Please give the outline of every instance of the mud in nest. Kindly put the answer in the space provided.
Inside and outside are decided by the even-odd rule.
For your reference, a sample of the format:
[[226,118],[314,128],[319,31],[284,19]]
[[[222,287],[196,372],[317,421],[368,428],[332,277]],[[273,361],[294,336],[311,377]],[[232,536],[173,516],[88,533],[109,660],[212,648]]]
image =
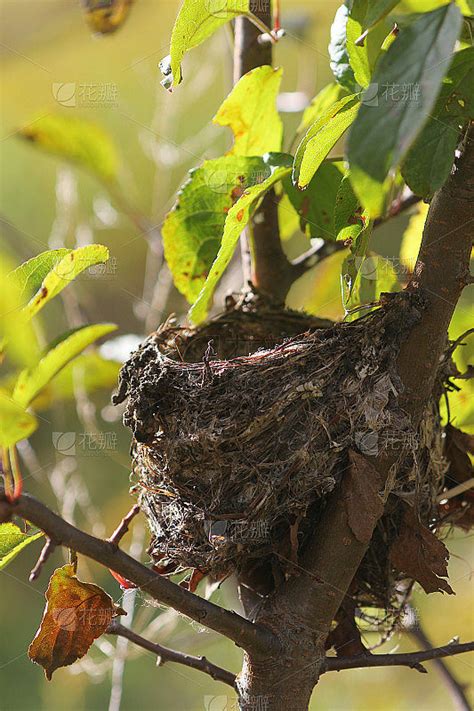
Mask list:
[[254,302],[230,304],[227,312],[197,332],[165,326],[146,340],[122,368],[116,404],[128,398],[124,421],[133,431],[133,469],[135,489],[153,532],[149,551],[163,573],[192,568],[216,578],[268,565],[281,576],[289,575],[325,505],[326,499],[347,470],[349,449],[370,457],[390,449],[398,450],[397,483],[358,574],[354,592],[362,605],[390,608],[398,576],[389,563],[389,548],[399,531],[404,500],[415,507],[423,523],[432,521],[445,470],[438,413],[433,401],[417,432],[397,403],[402,387],[394,366],[399,347],[419,315],[412,297],[399,295],[381,309],[350,324],[334,324],[291,312],[257,308]]

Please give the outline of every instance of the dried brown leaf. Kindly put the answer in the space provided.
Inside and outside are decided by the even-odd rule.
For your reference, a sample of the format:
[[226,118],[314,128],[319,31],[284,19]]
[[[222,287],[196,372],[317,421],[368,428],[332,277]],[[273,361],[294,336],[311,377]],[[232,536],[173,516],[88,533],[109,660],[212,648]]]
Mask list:
[[95,639],[105,632],[112,618],[124,611],[116,607],[108,594],[96,585],[80,581],[75,575],[73,565],[66,565],[54,571],[45,595],[47,602],[40,627],[28,650],[30,659],[44,668],[46,677],[50,680],[54,671],[58,668],[67,666],[84,656]]
[[412,508],[407,507],[400,534],[391,547],[390,554],[391,563],[397,570],[420,583],[426,593],[437,592],[445,592],[449,594],[455,594],[446,579],[448,575],[447,568],[449,553],[444,543],[440,540],[425,526],[418,520]]
[[445,454],[450,464],[448,478],[457,483],[461,483],[469,479],[473,476],[473,467],[468,453],[474,453],[474,436],[464,432],[448,424],[445,429],[446,438],[445,441]]
[[349,449],[349,458],[350,466],[343,482],[343,493],[349,525],[355,537],[362,543],[370,543],[374,528],[384,509],[383,502],[379,494],[381,484],[379,474],[373,465],[362,455]]

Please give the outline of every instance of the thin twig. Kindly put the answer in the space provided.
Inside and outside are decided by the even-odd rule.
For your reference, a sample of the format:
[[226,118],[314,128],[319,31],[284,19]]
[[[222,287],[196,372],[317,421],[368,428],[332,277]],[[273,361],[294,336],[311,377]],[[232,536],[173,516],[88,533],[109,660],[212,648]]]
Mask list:
[[128,531],[131,521],[137,516],[140,511],[140,506],[136,503],[122,520],[117,528],[111,536],[107,540],[113,544],[118,545],[121,540]]
[[[471,706],[466,696],[465,691],[466,687],[459,682],[446,664],[442,658],[438,658],[433,661],[443,679],[453,699],[454,704],[459,711],[471,711]],[[418,622],[408,631],[423,650],[431,649],[431,642]]]
[[235,675],[228,671],[212,663],[202,656],[198,657],[179,652],[150,641],[142,637],[126,627],[114,620],[110,623],[107,633],[123,637],[140,647],[153,653],[158,656],[158,664],[163,664],[167,662],[174,662],[195,669],[211,676],[214,680],[223,682],[235,688]]
[[47,537],[44,545],[41,551],[37,562],[34,567],[31,571],[29,578],[29,582],[33,582],[38,579],[41,573],[42,568],[56,548],[56,544],[48,537]]
[[428,661],[474,651],[474,641],[461,644],[449,644],[442,647],[433,648],[417,652],[405,653],[370,655],[361,655],[353,657],[343,658],[330,657],[326,659],[324,672],[337,671],[358,668],[362,668],[396,666],[406,666],[426,673],[421,664]]
[[30,522],[46,533],[57,545],[61,545],[94,560],[124,577],[159,602],[171,607],[204,626],[225,636],[254,655],[267,655],[280,652],[280,645],[276,636],[266,627],[250,622],[237,613],[225,609],[188,591],[148,568],[108,541],[102,540],[84,532],[67,522],[29,494],[23,494],[14,502],[9,502],[3,491],[0,490],[0,521],[16,515]]

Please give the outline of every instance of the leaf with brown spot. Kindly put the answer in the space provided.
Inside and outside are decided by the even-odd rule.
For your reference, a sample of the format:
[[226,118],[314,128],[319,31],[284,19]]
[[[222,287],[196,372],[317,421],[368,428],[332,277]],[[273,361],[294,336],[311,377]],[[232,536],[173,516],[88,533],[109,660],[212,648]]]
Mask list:
[[426,527],[420,523],[411,507],[407,507],[400,534],[391,547],[390,554],[391,563],[397,570],[418,582],[423,588],[426,593],[437,592],[445,592],[449,594],[455,594],[446,579],[448,575],[447,564],[449,553],[444,543],[440,540]]
[[349,525],[355,537],[362,543],[369,543],[372,537],[373,531],[378,519],[382,516],[384,509],[383,502],[379,494],[381,484],[379,474],[373,465],[362,455],[349,449],[349,459],[350,467],[343,481],[342,488]]
[[44,668],[46,677],[50,680],[54,671],[58,668],[68,666],[86,654],[93,641],[105,632],[113,617],[124,613],[121,609],[115,606],[110,596],[98,586],[78,580],[74,573],[74,567],[69,564],[55,570],[51,578],[45,595],[47,602],[40,627],[28,650],[30,659]]

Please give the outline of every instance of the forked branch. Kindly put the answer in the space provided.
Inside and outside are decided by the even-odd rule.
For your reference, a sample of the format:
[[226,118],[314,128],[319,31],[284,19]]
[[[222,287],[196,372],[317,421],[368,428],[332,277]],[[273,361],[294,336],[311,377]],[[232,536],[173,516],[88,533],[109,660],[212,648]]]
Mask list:
[[171,607],[197,622],[229,638],[239,646],[257,655],[277,652],[279,647],[274,635],[263,626],[252,623],[236,613],[224,609],[184,589],[133,559],[113,542],[102,540],[84,532],[67,522],[36,499],[26,494],[21,495],[15,502],[9,502],[3,491],[0,491],[0,522],[7,520],[13,515],[17,515],[42,530],[55,545],[62,545],[93,560],[118,573],[159,602]]

